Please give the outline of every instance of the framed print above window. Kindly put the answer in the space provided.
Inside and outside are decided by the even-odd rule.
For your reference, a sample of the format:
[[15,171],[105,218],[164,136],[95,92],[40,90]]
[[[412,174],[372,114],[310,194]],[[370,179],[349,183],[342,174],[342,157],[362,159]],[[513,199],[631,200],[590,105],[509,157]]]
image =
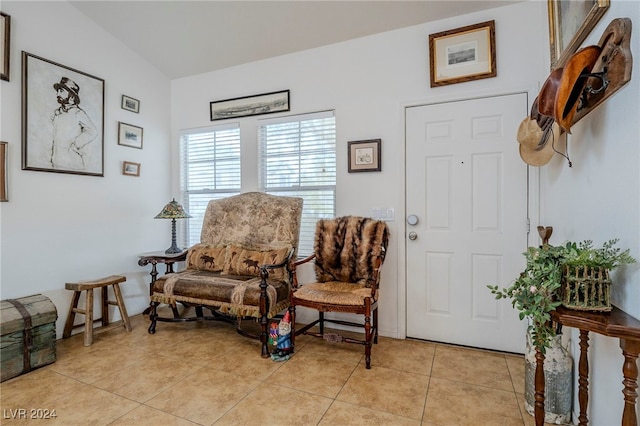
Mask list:
[[122,122],[118,122],[118,144],[121,145],[135,148],[142,149],[143,145],[143,128]]
[[10,15],[0,12],[0,79],[8,81],[10,80],[9,76],[10,68],[10,49],[11,19]]
[[135,113],[139,113],[140,105],[140,101],[134,98],[124,95],[122,95],[121,106],[122,109],[130,111]]
[[551,70],[563,66],[571,55],[576,52],[608,9],[610,4],[610,0],[574,0],[570,1],[548,0],[548,10],[550,41]]
[[437,33],[429,34],[430,78],[430,87],[435,87],[497,76],[495,42],[495,22],[493,20]]
[[348,173],[359,172],[366,172],[381,171],[381,139],[371,139],[373,140],[352,141],[348,142]]
[[223,100],[210,102],[210,121],[227,119],[289,111],[290,110],[289,89],[284,91],[274,92],[251,96],[242,97]]
[[98,176],[103,176],[104,156],[104,80],[86,73],[22,51],[23,78],[22,83],[23,94],[22,105],[22,169],[40,171]]

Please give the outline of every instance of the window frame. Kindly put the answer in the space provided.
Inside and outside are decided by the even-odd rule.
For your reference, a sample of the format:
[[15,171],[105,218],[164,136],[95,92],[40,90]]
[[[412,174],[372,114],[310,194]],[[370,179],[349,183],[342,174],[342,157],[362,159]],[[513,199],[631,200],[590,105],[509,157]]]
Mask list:
[[[302,257],[313,254],[316,224],[319,219],[335,217],[336,207],[337,173],[337,145],[335,112],[331,110],[304,114],[299,114],[258,120],[257,130],[258,148],[258,177],[260,191],[275,195],[288,196],[298,196],[304,199],[302,220],[299,239],[298,256]],[[268,155],[265,151],[269,147],[265,147],[267,127],[281,125],[295,126],[298,122],[298,135],[296,149],[299,156],[297,167],[296,184],[275,185],[267,183],[269,170],[268,160],[278,159],[279,155]],[[308,139],[313,132],[304,129],[304,123],[310,124],[313,120],[333,120],[325,130],[324,123],[320,128],[319,132],[327,131],[327,135],[318,138],[326,148],[315,151],[308,144],[314,139]],[[323,165],[322,161],[309,162],[314,156],[323,155],[321,160],[328,160],[327,153],[329,151],[330,167],[322,167],[322,170],[328,170],[327,181],[312,185],[309,181],[314,179],[315,172],[301,173],[306,163],[311,169]],[[328,195],[329,203],[318,203],[321,208],[313,212],[309,211],[316,205],[309,202],[313,195],[323,197]],[[292,164],[296,161],[291,151],[285,155],[284,150],[280,157]],[[287,143],[281,143],[279,148],[290,148],[291,141],[287,139]],[[304,133],[308,138],[301,137]],[[307,146],[302,142],[303,140],[307,142]],[[282,129],[283,134],[288,132]],[[278,137],[277,133],[274,139]]]
[[[181,201],[186,210],[192,217],[183,222],[183,228],[181,244],[186,247],[190,247],[200,241],[200,234],[206,206],[210,200],[224,198],[242,193],[242,165],[241,128],[239,122],[233,122],[204,127],[180,130],[179,135]],[[208,134],[213,134],[210,142],[214,145],[213,160],[214,164],[218,161],[216,157],[218,152],[215,148],[215,144],[228,137],[223,134],[236,132],[231,141],[234,145],[230,148],[235,151],[233,156],[229,154],[228,161],[236,161],[235,178],[232,184],[222,185],[218,189],[215,182],[212,188],[206,188],[190,189],[190,166],[199,163],[205,164],[208,160],[204,158],[193,161],[188,160],[188,137],[196,135],[204,137]],[[192,206],[193,197],[198,196],[202,199],[198,204],[198,209]],[[214,170],[210,176],[214,181],[218,180],[218,172],[214,166]],[[200,144],[205,146],[207,141]],[[221,154],[226,151],[222,149]]]

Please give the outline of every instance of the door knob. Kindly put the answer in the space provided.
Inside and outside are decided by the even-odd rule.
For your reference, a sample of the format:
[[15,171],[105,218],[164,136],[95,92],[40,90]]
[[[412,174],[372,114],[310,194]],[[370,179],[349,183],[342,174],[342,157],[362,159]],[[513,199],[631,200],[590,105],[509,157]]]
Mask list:
[[412,241],[417,239],[417,233],[412,231],[412,232],[409,233],[408,236],[409,239],[412,240]]

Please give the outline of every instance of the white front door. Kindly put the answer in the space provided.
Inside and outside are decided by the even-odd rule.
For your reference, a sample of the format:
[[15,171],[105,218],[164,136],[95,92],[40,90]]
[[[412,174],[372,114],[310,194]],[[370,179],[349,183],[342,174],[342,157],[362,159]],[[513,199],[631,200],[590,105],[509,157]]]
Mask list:
[[418,220],[414,226],[408,219],[406,229],[407,277],[407,337],[520,353],[524,352],[526,324],[518,319],[518,312],[505,300],[496,301],[486,285],[508,286],[525,267],[523,252],[527,249],[527,166],[520,158],[516,136],[518,125],[527,114],[527,94],[513,94],[406,108],[406,205],[407,219],[412,215]]

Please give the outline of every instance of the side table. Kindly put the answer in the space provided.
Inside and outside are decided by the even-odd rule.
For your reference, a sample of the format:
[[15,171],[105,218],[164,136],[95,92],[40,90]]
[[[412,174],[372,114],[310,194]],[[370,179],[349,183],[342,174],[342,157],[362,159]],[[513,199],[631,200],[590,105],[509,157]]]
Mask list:
[[[622,367],[623,385],[622,391],[624,402],[621,426],[637,426],[636,409],[638,368],[636,362],[640,354],[640,321],[614,306],[610,313],[597,313],[567,309],[561,305],[550,313],[553,321],[562,325],[579,329],[580,334],[579,338],[580,356],[578,369],[579,373],[579,384],[578,397],[580,412],[578,420],[580,426],[588,426],[587,409],[589,394],[589,366],[587,354],[588,350],[589,332],[595,333],[619,339],[619,343],[624,359]],[[535,426],[542,426],[545,422],[544,401],[545,383],[543,366],[545,356],[538,350],[536,356],[535,387]]]
[[[173,273],[175,272],[173,267],[174,263],[181,261],[185,261],[186,259],[187,250],[180,253],[168,254],[163,251],[157,251],[140,254],[138,262],[139,266],[144,266],[151,264],[152,266],[150,274],[151,276],[151,280],[149,288],[149,292],[150,298],[153,293],[153,286],[158,276],[157,263],[165,263],[165,273]],[[179,316],[176,306],[172,306],[173,313],[175,317]],[[151,309],[149,306],[142,314],[149,314]]]

